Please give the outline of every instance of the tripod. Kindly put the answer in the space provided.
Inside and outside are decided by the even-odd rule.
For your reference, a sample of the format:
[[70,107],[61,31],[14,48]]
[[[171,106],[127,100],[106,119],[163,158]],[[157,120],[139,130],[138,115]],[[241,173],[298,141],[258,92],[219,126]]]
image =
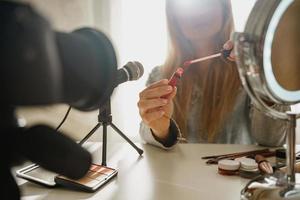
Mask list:
[[143,154],[143,150],[139,148],[120,130],[112,123],[111,104],[110,100],[108,100],[99,110],[98,121],[97,125],[78,143],[81,145],[92,136],[97,129],[102,125],[103,127],[103,137],[102,156],[102,165],[105,166],[107,165],[106,162],[107,139],[107,126],[110,126],[122,137],[141,155]]

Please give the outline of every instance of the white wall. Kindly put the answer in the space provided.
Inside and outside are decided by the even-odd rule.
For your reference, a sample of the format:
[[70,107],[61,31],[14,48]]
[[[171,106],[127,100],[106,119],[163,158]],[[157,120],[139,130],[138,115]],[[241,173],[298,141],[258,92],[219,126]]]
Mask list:
[[145,87],[146,80],[152,68],[162,64],[166,53],[166,36],[164,10],[164,0],[118,0],[112,2],[111,21],[111,36],[117,50],[119,61],[119,67],[121,67],[129,61],[136,60],[142,63],[145,71],[143,77],[137,81],[127,82],[117,87],[113,96],[113,105],[115,110],[118,114],[117,122],[118,124],[126,134],[135,140],[139,140],[139,136],[138,132],[140,119],[137,106],[138,96],[139,92]]
[[257,1],[255,0],[231,0],[232,4],[232,8],[235,24],[235,31],[241,32],[242,31],[243,31],[248,17],[254,4]]

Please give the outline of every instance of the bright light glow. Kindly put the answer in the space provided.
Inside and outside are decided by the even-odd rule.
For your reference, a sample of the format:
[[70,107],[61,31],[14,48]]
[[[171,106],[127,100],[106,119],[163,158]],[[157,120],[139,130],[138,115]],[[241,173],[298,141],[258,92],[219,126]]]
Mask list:
[[131,137],[138,137],[139,123],[141,120],[137,106],[138,96],[139,92],[145,88],[145,84],[151,70],[154,67],[162,64],[166,56],[167,41],[165,19],[165,0],[123,0],[122,4],[119,18],[121,27],[115,35],[118,35],[119,39],[116,44],[118,50],[120,67],[128,62],[136,60],[142,63],[145,71],[143,77],[137,81],[134,81],[122,84],[118,87],[113,97],[113,101],[116,115],[119,120],[116,124],[120,125],[121,130],[127,135]]
[[257,0],[231,0],[232,4],[232,8],[234,20],[235,22],[235,31],[239,32],[243,32],[245,26],[249,15],[256,1]]

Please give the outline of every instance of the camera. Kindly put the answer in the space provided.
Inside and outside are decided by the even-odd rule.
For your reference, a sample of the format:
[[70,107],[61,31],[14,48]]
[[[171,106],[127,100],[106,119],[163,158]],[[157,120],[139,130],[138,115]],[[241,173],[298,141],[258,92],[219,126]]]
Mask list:
[[2,158],[1,177],[4,177],[5,185],[2,189],[3,199],[20,199],[18,187],[10,170],[11,166],[17,164],[24,159],[30,160],[51,171],[76,179],[83,177],[91,166],[91,154],[71,139],[44,125],[39,125],[27,128],[18,127],[15,108],[19,106],[31,106],[64,103],[83,111],[88,111],[98,109],[109,100],[116,84],[117,68],[117,61],[114,49],[108,37],[100,31],[90,28],[82,28],[69,33],[52,30],[48,21],[27,4],[13,1],[0,1],[0,60],[1,64],[0,71],[0,90],[2,94],[0,102],[1,136],[1,150]]

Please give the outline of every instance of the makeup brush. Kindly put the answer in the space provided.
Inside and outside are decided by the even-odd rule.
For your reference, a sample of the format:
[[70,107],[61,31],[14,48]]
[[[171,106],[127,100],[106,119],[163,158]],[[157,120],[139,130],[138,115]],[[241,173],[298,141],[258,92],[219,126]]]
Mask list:
[[169,80],[168,84],[174,87],[175,86],[177,85],[177,81],[179,81],[179,80],[183,74],[186,69],[192,64],[200,62],[214,58],[223,56],[225,58],[229,57],[231,52],[231,50],[227,50],[223,49],[220,53],[218,53],[211,55],[196,59],[184,62],[183,67],[179,67],[173,74]]
[[225,58],[229,57],[231,50],[224,50],[224,49],[219,53],[213,54],[211,55],[196,59],[188,61],[185,62],[183,66],[183,69],[187,68],[189,65],[200,62],[214,58],[223,56]]
[[252,155],[254,154],[269,153],[271,152],[270,149],[267,148],[263,149],[249,151],[239,152],[226,154],[214,155],[200,157],[203,159],[212,159],[222,157],[240,157]]
[[262,149],[260,150],[256,150],[252,151],[242,152],[227,154],[219,155],[209,156],[205,156],[201,158],[204,159],[209,159],[205,162],[208,164],[217,164],[219,160],[226,159],[234,159],[240,157],[245,157],[243,156],[250,157],[254,158],[256,154],[263,154],[267,156],[269,154],[275,155],[274,154],[274,152],[270,152],[270,150],[268,149]]
[[257,162],[258,166],[261,171],[262,172],[267,174],[271,174],[273,173],[273,169],[272,166],[265,157],[259,154],[258,153],[255,157],[255,161]]

